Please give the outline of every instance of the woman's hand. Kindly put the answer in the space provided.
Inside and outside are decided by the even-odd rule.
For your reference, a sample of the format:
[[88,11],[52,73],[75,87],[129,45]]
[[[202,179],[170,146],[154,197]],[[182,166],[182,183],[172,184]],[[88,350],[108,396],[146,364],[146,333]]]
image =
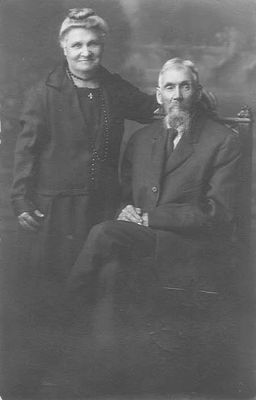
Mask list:
[[37,209],[32,212],[25,212],[21,213],[18,217],[18,221],[21,226],[25,229],[31,231],[37,231],[40,227],[42,220],[43,222],[44,215]]

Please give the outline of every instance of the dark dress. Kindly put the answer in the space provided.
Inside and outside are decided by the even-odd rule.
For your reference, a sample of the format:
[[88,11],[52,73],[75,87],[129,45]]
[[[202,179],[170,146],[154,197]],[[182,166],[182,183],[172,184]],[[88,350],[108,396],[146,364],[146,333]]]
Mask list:
[[[65,65],[55,69],[46,80],[32,89],[25,104],[21,120],[22,130],[17,140],[15,156],[14,182],[12,192],[12,201],[14,210],[17,215],[25,211],[31,211],[37,208],[45,214],[44,222],[38,232],[33,233],[22,231],[19,241],[26,242],[27,251],[23,252],[24,242],[21,246],[18,257],[23,257],[25,266],[39,284],[44,280],[59,282],[65,280],[74,261],[90,229],[94,224],[104,220],[113,218],[119,199],[118,166],[119,153],[124,129],[124,119],[130,119],[143,123],[151,122],[154,110],[157,106],[155,97],[143,93],[116,74],[112,74],[102,67],[99,74],[100,88],[91,90],[76,88],[66,74]],[[87,96],[93,92],[92,100]]]
[[118,179],[118,166],[120,147],[124,131],[124,120],[129,119],[142,123],[152,122],[153,113],[157,106],[155,97],[143,93],[116,74],[112,74],[102,67],[99,72],[100,89],[92,90],[94,98],[90,100],[86,89],[77,89],[68,77],[64,66],[60,66],[51,72],[46,81],[41,82],[30,91],[21,118],[22,129],[17,140],[15,155],[14,180],[12,190],[12,201],[14,212],[18,215],[25,211],[31,211],[37,208],[45,215],[42,225],[37,232],[29,232],[19,227],[16,252],[17,256],[17,288],[15,296],[20,298],[20,304],[26,308],[25,314],[35,326],[47,326],[51,323],[59,322],[65,312],[65,290],[66,280],[75,261],[92,226],[102,221],[112,219],[120,199],[120,189]]
[[[113,218],[119,199],[118,164],[120,147],[124,131],[124,122],[127,118],[144,124],[152,121],[153,111],[157,108],[155,96],[150,96],[142,92],[116,74],[112,74],[101,66],[99,73],[100,89],[92,90],[94,96],[92,100],[88,97],[87,89],[76,89],[66,73],[65,65],[61,65],[52,71],[45,80],[38,83],[28,94],[21,117],[21,131],[17,139],[15,154],[14,178],[11,196],[12,204],[16,215],[38,208],[46,216],[38,232],[30,232],[18,227],[18,236],[15,249],[17,261],[16,266],[11,265],[17,277],[14,286],[9,291],[17,306],[14,328],[15,336],[14,350],[9,352],[10,358],[18,361],[12,372],[12,378],[16,373],[18,385],[23,385],[23,398],[26,383],[30,391],[35,382],[37,392],[40,378],[49,372],[49,367],[54,365],[61,351],[65,335],[64,327],[72,324],[65,298],[65,282],[71,268],[92,226],[100,221]],[[13,388],[15,384],[15,377],[10,384]]]

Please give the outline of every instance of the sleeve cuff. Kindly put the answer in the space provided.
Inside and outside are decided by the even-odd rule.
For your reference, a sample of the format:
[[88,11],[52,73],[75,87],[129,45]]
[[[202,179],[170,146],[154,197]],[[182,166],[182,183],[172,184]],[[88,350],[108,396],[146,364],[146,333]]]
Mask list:
[[24,198],[14,198],[16,199],[12,199],[12,205],[14,212],[15,215],[17,216],[24,212],[30,212],[34,210],[35,208],[32,203],[28,200]]

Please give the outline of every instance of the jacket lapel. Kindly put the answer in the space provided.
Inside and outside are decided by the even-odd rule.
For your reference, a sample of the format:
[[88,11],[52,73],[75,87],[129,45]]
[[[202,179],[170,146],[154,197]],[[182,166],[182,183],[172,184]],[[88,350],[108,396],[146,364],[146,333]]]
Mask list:
[[[76,126],[81,127],[84,136],[88,128],[87,120],[84,117],[80,107],[78,96],[74,87],[71,81],[67,78],[66,72],[65,61],[63,65],[59,66],[51,73],[46,81],[47,85],[51,86],[58,90],[63,91],[65,94],[64,98],[66,99],[67,103],[64,107],[66,106],[69,114],[71,115],[71,119],[75,122]],[[108,122],[108,128],[110,125],[110,119],[109,100],[107,91],[105,87],[105,83],[111,82],[111,75],[105,68],[101,67],[100,70],[100,74],[99,78],[101,82],[104,99],[105,115],[101,115],[100,123],[97,129],[95,140],[95,146],[98,151],[102,143],[102,133],[104,130],[104,120],[106,115]]]
[[84,133],[85,132],[87,127],[87,122],[83,115],[79,102],[78,94],[73,86],[72,82],[71,81],[67,79],[63,85],[63,86],[62,90],[66,93],[65,94],[64,98],[68,100],[70,112],[73,120],[75,121],[76,125],[81,126],[81,127]]
[[[162,122],[161,120],[160,123],[161,122],[158,128],[154,123],[151,127],[153,131],[152,144],[151,161],[152,159],[152,177],[154,182],[160,182],[163,174],[165,162],[166,144],[167,137],[166,130]],[[158,125],[159,121],[157,121]]]
[[56,68],[49,76],[46,82],[47,85],[50,86],[63,93],[64,95],[60,97],[61,101],[60,107],[65,115],[69,115],[71,121],[75,121],[74,122],[76,129],[76,135],[81,135],[84,137],[86,132],[87,124],[81,110],[79,102],[78,95],[72,82],[67,77],[65,69],[65,64]]
[[190,131],[187,135],[183,135],[177,146],[173,152],[168,159],[166,163],[165,173],[169,173],[179,167],[190,157],[191,157],[194,152],[194,144],[198,142],[203,128],[205,124],[205,117],[203,113],[198,109],[193,118]]
[[189,133],[188,135],[183,135],[179,142],[177,146],[166,161],[165,171],[166,173],[170,173],[181,165],[193,154],[194,150],[194,149],[191,137]]

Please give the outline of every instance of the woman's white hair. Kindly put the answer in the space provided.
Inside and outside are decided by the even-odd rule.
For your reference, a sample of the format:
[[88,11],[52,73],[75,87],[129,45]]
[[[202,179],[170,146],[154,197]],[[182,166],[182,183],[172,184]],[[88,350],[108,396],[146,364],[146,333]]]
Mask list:
[[98,31],[103,41],[108,31],[108,26],[105,20],[97,15],[92,9],[88,8],[73,8],[75,9],[70,9],[68,15],[64,20],[60,28],[59,35],[59,40],[61,47],[64,47],[64,42],[67,32],[74,28],[79,28],[90,29]]
[[195,65],[192,61],[188,60],[185,60],[177,57],[169,60],[164,64],[160,71],[158,80],[158,84],[159,88],[161,86],[162,76],[164,72],[170,69],[189,69],[192,73],[193,78],[196,86],[200,86],[199,81],[199,76],[198,71]]

